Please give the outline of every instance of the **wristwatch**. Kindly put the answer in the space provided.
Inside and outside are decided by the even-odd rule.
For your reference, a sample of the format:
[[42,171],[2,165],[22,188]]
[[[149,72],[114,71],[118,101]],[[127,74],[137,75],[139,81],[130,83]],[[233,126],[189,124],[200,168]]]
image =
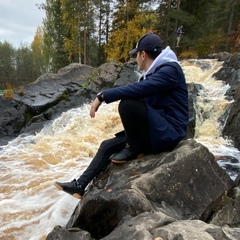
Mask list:
[[104,101],[102,92],[100,92],[97,94],[97,97],[101,103],[102,102]]

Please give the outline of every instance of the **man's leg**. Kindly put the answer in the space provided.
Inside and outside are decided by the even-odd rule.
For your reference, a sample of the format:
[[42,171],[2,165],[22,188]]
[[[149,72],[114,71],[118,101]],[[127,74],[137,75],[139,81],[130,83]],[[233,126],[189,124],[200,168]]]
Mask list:
[[123,136],[121,136],[106,140],[102,142],[95,156],[87,168],[79,178],[77,181],[85,187],[86,187],[91,180],[106,168],[109,162],[110,164],[110,159],[111,155],[122,150],[125,147],[126,143],[126,138],[123,134]]
[[127,141],[127,146],[119,153],[114,155],[111,162],[118,163],[122,163],[127,161],[131,159],[140,157],[138,153],[148,153],[150,150],[150,138],[148,118],[148,112],[146,104],[140,100],[126,99],[128,100],[122,100],[119,105],[119,113],[125,130]]
[[83,173],[77,180],[75,179],[71,182],[62,183],[60,182],[56,182],[55,185],[58,189],[62,190],[77,198],[81,199],[84,194],[85,189],[89,182],[101,172],[110,162],[110,156],[115,153],[123,149],[126,143],[126,138],[124,135],[120,135],[122,136],[115,137],[111,139],[103,141],[100,146],[95,156],[87,168]]

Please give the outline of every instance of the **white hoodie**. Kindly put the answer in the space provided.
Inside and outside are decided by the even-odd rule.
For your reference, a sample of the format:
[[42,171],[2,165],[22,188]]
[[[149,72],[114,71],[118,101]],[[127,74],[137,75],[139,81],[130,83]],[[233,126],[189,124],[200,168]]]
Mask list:
[[154,72],[157,67],[167,62],[175,62],[179,64],[177,57],[173,51],[171,50],[169,46],[167,46],[157,57],[153,62],[146,72],[143,73],[141,77],[141,78],[145,79],[147,75],[148,75]]

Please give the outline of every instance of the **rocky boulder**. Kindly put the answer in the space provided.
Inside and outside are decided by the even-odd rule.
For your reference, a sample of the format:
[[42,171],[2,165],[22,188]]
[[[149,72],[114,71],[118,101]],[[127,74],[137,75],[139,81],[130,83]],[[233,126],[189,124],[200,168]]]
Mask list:
[[[154,155],[149,155],[141,159],[135,160],[121,166],[111,164],[93,181],[84,197],[79,203],[66,226],[62,227],[58,226],[48,235],[47,240],[54,239],[62,239],[56,237],[68,233],[68,239],[84,239],[83,236],[87,235],[86,239],[102,239],[108,240],[113,239],[157,239],[172,240],[178,237],[182,239],[194,239],[190,236],[202,236],[196,239],[238,239],[240,235],[240,219],[234,209],[228,206],[239,206],[240,194],[229,194],[236,185],[221,167],[219,167],[213,156],[207,148],[193,140],[189,139],[181,142],[173,151]],[[224,207],[231,211],[231,218],[223,218]],[[236,228],[222,227],[227,224],[234,226]],[[230,237],[232,238],[227,238],[226,231]],[[214,238],[219,235],[222,238]],[[74,233],[70,232],[75,229]],[[87,234],[90,233],[91,238]]]
[[2,123],[0,129],[0,136],[13,136],[22,133],[33,134],[41,130],[43,125],[59,116],[63,112],[75,107],[78,107],[94,98],[99,91],[104,89],[114,87],[114,84],[123,84],[123,78],[127,77],[127,82],[133,82],[138,79],[138,75],[133,71],[136,67],[136,62],[131,63],[127,63],[123,66],[118,63],[107,63],[102,65],[98,68],[94,68],[86,65],[78,64],[71,64],[68,66],[59,70],[58,74],[45,74],[39,78],[33,83],[22,87],[14,91],[11,98],[6,99],[5,97],[0,96],[1,105],[0,106],[0,122]]
[[230,137],[230,138],[233,142],[235,147],[239,149],[240,149],[240,130],[239,126],[240,120],[240,85],[239,83],[236,87],[235,93],[234,96],[235,100],[231,105],[228,118],[223,130],[223,134],[226,136]]
[[[233,100],[233,102],[229,108],[227,112],[228,116],[227,121],[225,125],[223,130],[223,134],[225,137],[229,137],[233,142],[235,147],[239,149],[240,149],[240,129],[238,125],[240,121],[240,109],[239,105],[240,101],[240,54],[238,53],[236,54],[225,54],[223,67],[216,73],[213,76],[217,79],[219,79],[225,81],[230,87],[226,94],[226,96],[232,100]],[[222,59],[221,56],[223,55],[219,54],[214,56],[216,57],[214,58]]]

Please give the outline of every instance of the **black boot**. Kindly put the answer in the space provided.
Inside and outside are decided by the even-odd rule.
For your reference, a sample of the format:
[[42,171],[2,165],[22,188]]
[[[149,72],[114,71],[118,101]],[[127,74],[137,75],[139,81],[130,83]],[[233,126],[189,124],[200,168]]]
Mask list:
[[78,183],[78,182],[75,178],[73,181],[64,183],[56,182],[54,185],[59,189],[66,192],[67,193],[79,199],[83,199],[82,198],[84,194],[84,187]]
[[120,151],[121,152],[115,154],[112,156],[111,157],[111,161],[116,164],[121,164],[125,163],[130,160],[138,158],[141,158],[145,156],[145,154],[143,153],[139,153],[139,151],[137,151],[135,147],[132,147],[128,144],[126,144],[126,147]]

